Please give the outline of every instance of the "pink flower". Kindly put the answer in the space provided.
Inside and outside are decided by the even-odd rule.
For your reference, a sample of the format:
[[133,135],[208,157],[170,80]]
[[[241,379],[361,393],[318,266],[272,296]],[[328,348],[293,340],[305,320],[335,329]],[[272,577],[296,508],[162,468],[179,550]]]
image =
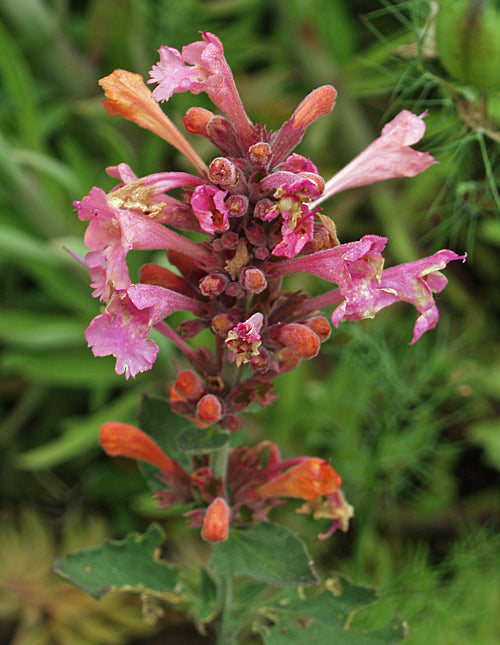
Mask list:
[[439,271],[451,261],[466,258],[448,250],[443,250],[427,258],[414,262],[393,267],[382,271],[384,261],[381,253],[388,239],[372,235],[362,237],[361,241],[344,244],[334,248],[284,262],[273,266],[273,275],[283,275],[300,272],[304,272],[319,276],[338,285],[340,289],[311,300],[308,305],[312,308],[317,308],[340,302],[332,315],[332,323],[336,327],[344,320],[360,321],[364,318],[373,318],[378,311],[399,301],[404,301],[413,304],[419,313],[414,329],[412,344],[418,340],[424,332],[436,326],[439,316],[432,294],[440,292],[446,286],[447,280]]
[[216,232],[223,232],[229,229],[229,225],[228,216],[229,212],[224,200],[227,195],[227,191],[222,191],[209,184],[196,187],[190,201],[193,212],[199,222],[202,229],[209,234],[213,234]]
[[264,319],[262,313],[259,312],[254,314],[246,321],[237,325],[232,329],[228,331],[227,336],[225,341],[226,345],[231,351],[238,367],[245,363],[249,362],[252,357],[258,356],[261,343],[261,339],[260,332],[262,328]]
[[413,150],[410,146],[418,142],[423,136],[425,132],[425,125],[422,119],[426,116],[425,112],[419,116],[413,114],[407,110],[403,110],[390,122],[383,127],[381,136],[371,144],[352,161],[326,183],[323,194],[310,207],[315,207],[336,193],[354,187],[361,186],[396,177],[412,177],[422,172],[435,162],[430,154]]
[[155,362],[159,347],[148,337],[152,327],[174,311],[183,310],[198,314],[202,312],[202,304],[175,291],[152,285],[131,285],[126,291],[113,293],[104,313],[93,319],[86,332],[85,337],[95,356],[113,355],[116,359],[116,374],[124,374],[127,379],[150,369]]
[[207,32],[202,32],[203,41],[198,41],[183,47],[182,53],[173,48],[162,46],[159,50],[160,62],[151,69],[149,83],[159,83],[152,95],[157,102],[168,101],[174,93],[189,91],[194,94],[206,92],[214,104],[226,114],[231,119],[239,134],[242,141],[248,144],[254,143],[253,126],[246,114],[234,82],[231,70],[224,56],[222,42],[214,35]]
[[126,260],[127,253],[131,250],[175,249],[200,259],[209,254],[206,250],[160,224],[147,216],[129,209],[119,207],[123,204],[129,205],[118,191],[112,192],[108,197],[102,189],[94,187],[81,202],[74,202],[80,219],[89,222],[85,235],[85,244],[91,250],[84,259],[91,272],[92,284],[94,288],[93,296],[108,302],[114,290],[125,290],[130,284],[130,280]]
[[425,332],[435,327],[439,318],[439,313],[433,298],[433,293],[438,293],[443,290],[447,283],[447,278],[439,271],[445,268],[450,261],[457,260],[465,260],[466,256],[460,256],[450,250],[441,250],[432,256],[410,263],[383,270],[380,283],[373,282],[366,284],[367,294],[363,300],[348,299],[336,309],[332,316],[332,322],[336,327],[342,320],[359,320],[366,317],[373,317],[378,311],[399,301],[408,302],[414,305],[419,314],[414,327],[412,340],[410,344],[414,344]]

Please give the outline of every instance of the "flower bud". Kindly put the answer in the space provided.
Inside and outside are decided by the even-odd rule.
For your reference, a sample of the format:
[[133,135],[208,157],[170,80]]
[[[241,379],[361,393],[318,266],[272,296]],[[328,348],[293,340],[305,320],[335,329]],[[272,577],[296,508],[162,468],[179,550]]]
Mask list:
[[221,402],[214,394],[205,394],[198,402],[196,408],[196,418],[201,423],[208,426],[216,423],[221,419],[223,410]]
[[299,365],[300,360],[291,349],[287,347],[283,347],[282,349],[277,352],[277,356],[279,363],[279,373],[285,373],[290,371]]
[[271,161],[272,155],[272,150],[270,145],[266,142],[260,142],[251,146],[248,150],[248,159],[252,166],[259,169],[267,169]]
[[225,295],[230,296],[236,298],[241,298],[245,296],[245,292],[242,287],[238,284],[234,282],[233,282],[228,285],[228,286],[226,290]]
[[203,108],[197,107],[189,109],[183,119],[184,126],[189,133],[206,136],[207,126],[210,121],[214,116],[212,112]]
[[183,370],[178,375],[174,385],[175,390],[179,396],[192,401],[198,401],[205,391],[205,387],[203,381],[200,376],[191,370]]
[[262,261],[264,260],[269,256],[270,252],[266,247],[262,246],[253,249],[253,251],[255,258]]
[[259,269],[252,266],[248,266],[240,273],[239,280],[241,285],[248,294],[258,294],[265,290],[268,283],[265,274]]
[[321,316],[317,316],[306,321],[305,324],[316,333],[321,342],[325,342],[330,336],[331,332],[331,328],[327,318]]
[[221,274],[209,274],[200,280],[199,285],[200,292],[202,295],[212,299],[220,295],[225,289],[229,282],[228,276]]
[[226,206],[228,210],[228,216],[231,218],[237,218],[242,217],[246,214],[248,210],[249,200],[246,195],[229,195],[226,200]]
[[218,157],[213,159],[209,166],[209,177],[212,182],[224,188],[228,188],[236,185],[239,179],[240,173],[238,169],[234,163],[223,157]]
[[238,323],[238,319],[234,315],[223,313],[215,315],[211,322],[212,329],[216,334],[221,336],[226,337],[228,331],[234,327]]
[[220,239],[221,245],[223,249],[227,250],[231,250],[236,249],[240,238],[238,234],[232,231],[228,231],[223,233]]
[[204,540],[214,543],[224,541],[228,538],[230,514],[230,509],[226,501],[222,497],[217,497],[210,505],[207,510],[203,521],[203,525],[201,535]]
[[287,347],[291,349],[298,358],[305,359],[309,359],[314,357],[318,354],[320,346],[320,340],[317,334],[305,324],[292,323],[281,326],[278,331],[278,339]]
[[436,45],[442,65],[449,74],[463,83],[475,86],[482,90],[495,90],[500,88],[500,12],[498,3],[491,0],[440,0],[436,22]]

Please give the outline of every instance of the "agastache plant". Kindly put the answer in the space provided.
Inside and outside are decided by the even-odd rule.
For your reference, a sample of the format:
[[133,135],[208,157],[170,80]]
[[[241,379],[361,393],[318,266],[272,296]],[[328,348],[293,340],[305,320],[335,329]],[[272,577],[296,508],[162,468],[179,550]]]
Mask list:
[[[294,152],[309,125],[333,111],[337,92],[329,84],[312,91],[277,132],[253,123],[246,114],[218,37],[203,31],[202,40],[189,44],[180,51],[164,46],[159,49],[160,59],[150,72],[151,93],[141,76],[120,69],[99,81],[106,95],[105,109],[157,134],[183,154],[196,172],[160,172],[140,178],[124,163],[106,169],[118,182],[108,195],[97,187],[75,205],[80,220],[89,222],[84,238],[89,251],[82,261],[88,268],[94,296],[103,303],[103,310],[89,325],[85,337],[95,356],[114,355],[117,373],[129,378],[153,368],[159,349],[150,335],[153,328],[168,338],[183,355],[184,365],[169,389],[169,408],[195,430],[200,446],[184,445],[184,462],[168,454],[144,430],[113,421],[101,427],[100,442],[107,454],[132,458],[156,468],[156,496],[159,506],[192,505],[185,515],[191,528],[199,529],[204,540],[215,544],[229,541],[232,531],[244,532],[269,521],[269,511],[289,497],[304,501],[298,511],[331,521],[321,540],[340,529],[346,532],[353,510],[340,490],[341,478],[327,461],[312,456],[282,460],[277,446],[269,441],[228,449],[229,436],[243,428],[242,414],[253,402],[265,407],[277,398],[272,386],[277,376],[316,356],[330,334],[330,323],[321,310],[333,306],[332,325],[374,317],[378,311],[400,301],[412,304],[418,312],[411,344],[437,325],[439,314],[432,294],[441,292],[448,281],[441,272],[450,261],[466,258],[446,249],[418,261],[385,269],[383,252],[388,240],[373,233],[341,245],[334,222],[320,211],[322,203],[337,192],[395,177],[413,177],[436,163],[430,154],[412,149],[425,133],[424,116],[404,110],[382,129],[381,136],[335,176],[325,182],[312,161]],[[208,139],[220,152],[207,166],[159,106],[178,92],[206,93],[218,111],[193,106],[184,117],[185,130]],[[285,290],[286,276],[300,272],[321,277],[327,286],[323,294],[315,297]],[[129,275],[126,255],[135,250],[165,250],[171,268],[150,263],[141,268],[138,279]],[[219,588],[217,610],[222,615],[228,610],[227,579],[215,566]],[[194,349],[187,342],[207,327],[213,334],[213,348]],[[165,319],[178,310],[193,316],[174,330]],[[193,242],[183,232],[204,234],[203,242]],[[221,642],[228,642],[228,628],[222,628]]]

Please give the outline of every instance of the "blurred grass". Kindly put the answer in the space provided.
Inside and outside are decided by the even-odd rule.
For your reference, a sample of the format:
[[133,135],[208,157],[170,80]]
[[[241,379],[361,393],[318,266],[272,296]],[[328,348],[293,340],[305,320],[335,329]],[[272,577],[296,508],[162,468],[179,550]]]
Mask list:
[[[430,2],[287,0],[138,1],[0,0],[0,268],[2,279],[0,330],[0,457],[2,506],[17,508],[29,500],[51,519],[74,505],[105,510],[118,536],[143,521],[130,508],[139,508],[143,489],[135,470],[119,468],[98,451],[95,432],[105,419],[134,422],[140,391],[164,392],[171,378],[174,350],[161,339],[160,360],[152,371],[129,383],[114,374],[112,359],[94,359],[85,345],[84,330],[99,308],[90,296],[87,273],[63,249],[83,255],[83,227],[71,206],[95,185],[111,188],[104,167],[128,162],[138,175],[165,169],[186,169],[177,153],[151,134],[103,113],[97,80],[119,66],[146,75],[163,43],[180,48],[206,29],[219,35],[252,119],[277,129],[307,93],[322,83],[333,83],[340,92],[334,114],[313,125],[298,151],[312,159],[327,178],[376,137],[384,123],[402,108],[428,112],[428,134],[420,149],[429,149],[441,163],[415,179],[388,183],[335,196],[324,208],[335,220],[343,242],[369,232],[388,235],[390,263],[406,262],[446,245],[470,255],[467,265],[448,268],[449,287],[439,296],[440,324],[414,347],[407,347],[414,319],[403,307],[381,313],[375,321],[343,325],[324,348],[321,357],[278,379],[279,401],[263,413],[248,416],[246,438],[278,441],[284,455],[315,454],[331,459],[357,512],[351,532],[316,547],[323,569],[339,568],[362,582],[382,585],[391,612],[395,608],[410,621],[410,642],[491,644],[500,624],[490,615],[500,591],[492,582],[489,607],[476,608],[485,569],[499,570],[492,536],[500,515],[498,490],[500,385],[498,331],[500,221],[494,173],[499,151],[488,137],[466,129],[438,61],[421,55]],[[191,105],[209,105],[205,96],[177,95],[168,103],[168,114],[177,124]],[[320,528],[289,512],[286,519],[312,540]],[[300,277],[294,287],[320,291],[319,283]],[[207,160],[213,152],[205,141],[193,143]],[[497,95],[488,98],[492,118],[498,118]]]

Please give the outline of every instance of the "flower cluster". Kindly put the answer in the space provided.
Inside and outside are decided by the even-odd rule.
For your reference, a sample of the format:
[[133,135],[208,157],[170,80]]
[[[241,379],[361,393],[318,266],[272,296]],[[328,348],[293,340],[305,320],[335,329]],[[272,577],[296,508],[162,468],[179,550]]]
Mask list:
[[[320,203],[339,191],[394,177],[415,176],[435,162],[431,156],[411,148],[425,134],[424,115],[417,116],[405,110],[383,128],[381,136],[334,177],[325,182],[312,162],[293,151],[311,123],[333,111],[336,89],[327,85],[310,92],[279,130],[272,132],[248,119],[219,40],[211,33],[202,33],[202,39],[179,50],[161,46],[160,59],[150,72],[151,93],[140,76],[120,69],[100,81],[107,97],[103,105],[110,115],[119,115],[157,134],[185,155],[197,172],[162,172],[138,178],[126,163],[106,170],[118,183],[109,194],[96,187],[76,206],[80,220],[89,221],[84,241],[90,250],[83,261],[89,270],[94,296],[104,303],[104,311],[90,323],[85,336],[95,356],[114,355],[117,373],[130,378],[153,367],[159,348],[149,336],[153,328],[168,337],[185,356],[190,368],[180,372],[170,390],[171,409],[192,420],[201,428],[217,424],[221,430],[237,431],[241,426],[240,413],[254,402],[266,407],[276,397],[272,390],[274,378],[317,354],[321,343],[330,336],[330,324],[320,310],[335,304],[331,324],[370,317],[399,300],[413,304],[418,312],[412,343],[437,324],[438,312],[432,296],[447,285],[441,271],[451,261],[465,258],[445,249],[420,261],[384,269],[383,252],[387,239],[370,234],[357,241],[340,244],[333,221],[321,213]],[[170,492],[163,496],[163,502],[204,500],[209,509],[192,513],[192,525],[203,525],[204,535],[211,535],[210,517],[217,528],[242,519],[241,507],[262,520],[266,509],[287,492],[268,474],[286,471],[290,463],[277,461],[276,448],[266,444],[271,454],[266,467],[261,466],[263,447],[232,452],[229,466],[236,482],[248,474],[247,484],[231,489],[232,507],[226,505],[227,496],[202,464],[193,474],[161,468]],[[187,131],[208,139],[220,152],[207,166],[160,108],[175,92],[206,93],[220,113],[196,107],[189,109],[183,121]],[[282,289],[285,276],[300,272],[314,274],[330,283],[325,293],[314,298]],[[144,265],[134,283],[127,268],[126,256],[132,250],[165,250],[168,266]],[[315,497],[301,496],[317,516],[335,516],[342,503],[328,487]],[[213,349],[193,349],[186,342],[208,327],[213,333]],[[193,317],[174,331],[164,319],[177,310],[191,313]],[[310,461],[294,465],[284,475],[291,481]],[[195,232],[205,236],[202,242],[192,242],[183,232]],[[317,500],[324,494],[329,496],[326,504]],[[244,464],[253,459],[251,471]]]
[[257,522],[266,522],[268,512],[287,498],[304,500],[305,504],[298,509],[299,513],[313,513],[314,518],[327,518],[332,520],[330,531],[318,537],[323,540],[338,529],[347,530],[349,518],[353,515],[353,508],[346,502],[340,489],[341,479],[328,463],[319,458],[303,457],[282,461],[276,445],[268,441],[262,442],[254,447],[240,446],[229,452],[227,474],[225,480],[213,474],[207,457],[192,457],[192,472],[187,471],[163,452],[153,440],[136,427],[127,424],[111,422],[103,425],[100,431],[100,443],[109,456],[121,456],[152,464],[159,469],[159,478],[167,488],[156,495],[161,507],[169,508],[177,504],[194,504],[196,508],[184,514],[190,523],[190,528],[202,528],[202,537],[209,542],[218,542],[227,539],[230,523],[239,526],[247,526]]

